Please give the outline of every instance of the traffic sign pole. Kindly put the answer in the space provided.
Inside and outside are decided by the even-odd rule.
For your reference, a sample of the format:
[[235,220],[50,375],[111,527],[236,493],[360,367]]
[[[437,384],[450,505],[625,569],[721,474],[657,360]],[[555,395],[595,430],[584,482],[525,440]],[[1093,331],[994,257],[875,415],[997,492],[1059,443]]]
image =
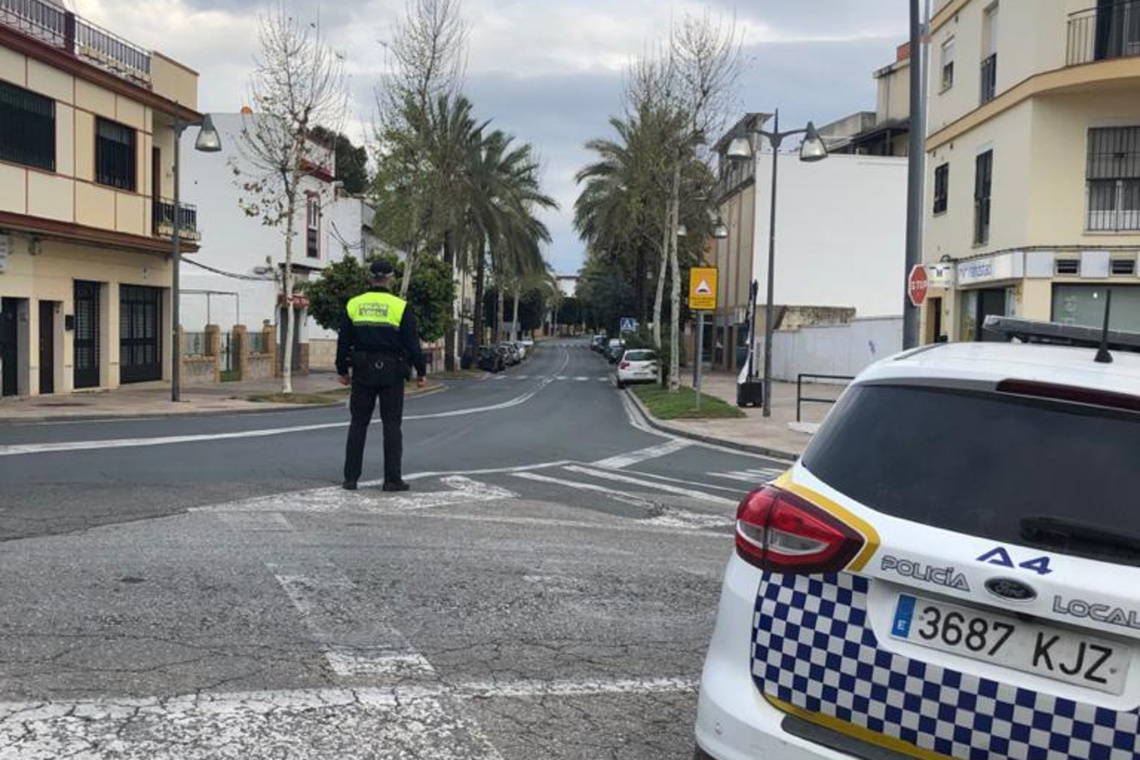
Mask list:
[[696,393],[695,407],[698,412],[701,410],[701,391],[704,338],[705,316],[705,312],[701,310],[698,314],[698,326],[697,333],[695,365],[695,395]]

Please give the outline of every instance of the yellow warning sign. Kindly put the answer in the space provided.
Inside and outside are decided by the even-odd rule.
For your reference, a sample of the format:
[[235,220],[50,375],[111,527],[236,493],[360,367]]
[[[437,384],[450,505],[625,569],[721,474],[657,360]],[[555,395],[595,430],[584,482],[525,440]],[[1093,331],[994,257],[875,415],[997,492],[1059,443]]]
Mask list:
[[718,269],[710,267],[702,268],[695,267],[690,270],[689,309],[696,311],[715,311],[717,304],[717,291]]

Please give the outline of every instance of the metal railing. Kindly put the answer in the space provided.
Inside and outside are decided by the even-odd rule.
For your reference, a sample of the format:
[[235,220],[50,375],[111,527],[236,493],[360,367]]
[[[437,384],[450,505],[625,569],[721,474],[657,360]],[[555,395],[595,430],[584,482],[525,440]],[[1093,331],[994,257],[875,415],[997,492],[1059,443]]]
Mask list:
[[[155,234],[169,234],[169,230],[174,226],[175,210],[174,201],[162,198],[153,201],[153,229]],[[178,213],[178,228],[181,235],[192,234],[197,234],[197,209],[193,204],[180,203]]]
[[833,404],[837,402],[839,398],[821,398],[807,397],[803,396],[803,386],[805,378],[813,380],[835,380],[849,382],[856,379],[852,376],[833,375],[823,374],[801,373],[797,375],[797,388],[796,421],[801,423],[802,419],[802,405],[805,403],[820,403]]
[[992,100],[996,94],[997,52],[984,59],[981,65],[981,82],[980,103],[984,104]]
[[1066,65],[1071,66],[1103,60],[1140,55],[1140,0],[1124,0],[1116,3],[1083,10],[1070,15],[1068,25]]
[[40,0],[0,0],[0,23],[52,46],[66,51],[117,75],[147,84],[151,81],[151,56],[149,52],[55,4]]
[[184,332],[182,336],[182,355],[188,357],[208,356],[208,347],[207,334],[203,332]]
[[250,354],[264,354],[268,353],[268,347],[265,332],[249,332],[247,336]]

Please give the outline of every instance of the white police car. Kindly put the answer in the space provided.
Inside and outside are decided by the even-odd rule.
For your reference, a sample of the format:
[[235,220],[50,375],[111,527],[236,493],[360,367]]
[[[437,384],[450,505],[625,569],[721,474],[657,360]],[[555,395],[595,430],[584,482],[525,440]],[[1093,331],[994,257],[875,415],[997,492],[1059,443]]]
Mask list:
[[[697,757],[724,760],[843,758],[994,758],[1131,760],[1140,757],[1140,354],[1112,349],[1109,363],[1094,362],[1095,348],[988,343],[939,345],[904,354],[871,367],[846,391],[798,464],[780,479],[747,497],[737,512],[736,553],[727,566],[718,617],[702,678],[696,729]],[[1011,335],[1044,332],[1080,343],[1087,333],[998,319]],[[1140,343],[1140,336],[1114,334],[1114,349]]]

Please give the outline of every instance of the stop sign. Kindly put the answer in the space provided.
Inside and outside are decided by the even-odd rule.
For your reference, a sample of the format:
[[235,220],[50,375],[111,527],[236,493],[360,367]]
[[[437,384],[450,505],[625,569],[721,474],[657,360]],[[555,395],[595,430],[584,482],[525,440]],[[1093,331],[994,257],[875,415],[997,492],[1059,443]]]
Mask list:
[[916,307],[920,307],[924,302],[927,295],[928,287],[928,278],[925,266],[921,265],[916,265],[912,269],[908,278],[908,295],[912,304]]

